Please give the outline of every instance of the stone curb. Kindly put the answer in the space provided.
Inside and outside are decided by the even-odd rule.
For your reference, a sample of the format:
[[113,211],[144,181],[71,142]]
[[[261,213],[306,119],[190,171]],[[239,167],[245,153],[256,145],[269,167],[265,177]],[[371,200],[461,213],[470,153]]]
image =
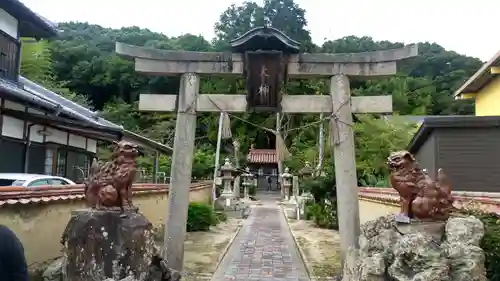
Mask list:
[[204,273],[190,274],[192,273],[184,273],[182,276],[181,280],[185,280],[186,278],[190,278],[195,277],[196,279],[194,280],[211,280],[212,274]]
[[216,267],[213,274],[211,274],[211,278],[219,268],[222,262],[226,255],[233,243],[235,239],[236,238],[243,227],[243,225],[244,227],[243,222],[238,228],[236,232],[230,240],[222,252],[219,256]]
[[301,258],[308,276],[311,281],[316,280],[317,280],[317,278],[312,276],[312,273],[310,268],[309,267],[309,262],[306,257],[305,254],[299,244],[295,235],[290,226],[288,217],[287,217],[283,207],[282,205],[279,205],[282,213],[285,218],[288,228],[291,234],[294,241],[295,245],[298,250],[300,257]]
[[392,201],[388,200],[379,199],[378,197],[377,199],[373,198],[363,197],[365,196],[361,197],[360,196],[359,200],[363,201],[376,203],[389,206],[399,207],[399,203],[397,202]]
[[280,205],[280,209],[281,209],[284,216],[285,216],[288,227],[289,230],[292,235],[295,244],[298,250],[300,256],[303,262],[310,281],[335,281],[342,280],[337,277],[324,277],[312,276],[313,272],[312,273],[312,269],[309,268],[309,264],[310,264],[304,252],[300,246],[295,235],[290,226],[288,218],[286,216],[284,209],[282,205]]

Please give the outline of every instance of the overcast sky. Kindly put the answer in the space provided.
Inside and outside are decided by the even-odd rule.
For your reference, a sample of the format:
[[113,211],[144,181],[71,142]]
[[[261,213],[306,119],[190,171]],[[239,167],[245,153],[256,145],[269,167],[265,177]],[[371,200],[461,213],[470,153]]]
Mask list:
[[[491,58],[500,48],[500,39],[498,17],[500,9],[500,0],[421,0],[415,1],[405,0],[295,0],[299,5],[307,11],[306,16],[313,40],[317,44],[323,43],[326,39],[330,40],[349,35],[370,36],[377,40],[401,41],[407,43],[423,41],[435,42],[448,49],[467,55],[477,57],[485,61]],[[213,27],[222,12],[233,3],[240,4],[243,0],[142,0],[138,1],[110,0],[21,0],[30,8],[54,22],[71,21],[87,22],[115,28],[133,25],[163,33],[168,36],[177,36],[185,33],[200,34],[209,40],[214,36]],[[263,0],[257,0],[258,4]]]

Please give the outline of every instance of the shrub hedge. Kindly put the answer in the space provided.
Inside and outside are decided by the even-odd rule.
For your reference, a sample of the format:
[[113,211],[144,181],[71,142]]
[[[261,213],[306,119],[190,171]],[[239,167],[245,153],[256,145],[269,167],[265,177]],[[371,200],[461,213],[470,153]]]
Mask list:
[[204,231],[210,231],[210,226],[218,224],[218,219],[211,205],[206,203],[198,202],[191,202],[188,209],[187,228],[187,232]]
[[335,202],[331,204],[322,204],[314,203],[306,206],[306,219],[312,219],[316,225],[321,228],[333,229],[338,230],[337,212],[337,208]]
[[469,215],[473,215],[482,221],[484,225],[485,229],[485,234],[483,238],[480,247],[484,250],[485,256],[485,266],[488,280],[493,281],[500,281],[500,216],[495,213],[490,213],[482,211],[477,209],[475,210],[471,210],[463,211],[464,214]]
[[[186,228],[188,232],[203,231],[208,231],[211,226],[218,224],[218,223],[227,219],[225,213],[216,213],[213,209],[211,205],[206,203],[200,202],[190,202],[188,210],[188,218],[186,224]],[[152,232],[153,236],[156,241],[162,241],[164,237],[164,231],[166,225],[162,224],[155,227]]]
[[324,176],[326,177],[308,178],[304,179],[301,185],[302,189],[311,193],[314,199],[314,203],[308,202],[306,205],[306,219],[312,219],[316,225],[321,228],[338,229],[336,198],[336,192],[334,180],[333,176]]

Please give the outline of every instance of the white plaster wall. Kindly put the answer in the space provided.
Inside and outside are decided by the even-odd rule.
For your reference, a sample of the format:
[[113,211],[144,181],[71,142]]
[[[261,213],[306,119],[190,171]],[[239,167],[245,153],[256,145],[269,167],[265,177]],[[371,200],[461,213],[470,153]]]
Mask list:
[[24,105],[17,103],[12,102],[6,99],[4,105],[6,109],[9,109],[21,111],[25,111],[26,109],[26,107]]
[[[30,140],[34,142],[43,143],[43,135],[42,135],[37,132],[44,129],[44,126],[38,125],[33,125],[30,129]],[[32,123],[28,123],[28,125],[30,124]]]
[[69,144],[70,146],[85,149],[86,147],[86,139],[87,138],[83,137],[77,135],[71,134],[69,136]]
[[39,114],[44,115],[46,114],[42,111],[36,109],[30,108],[28,108],[28,112],[31,113]]
[[[26,111],[26,106],[25,106],[21,104],[6,100],[5,101],[4,106],[6,107],[4,108],[20,111]],[[46,114],[44,112],[37,109],[31,108],[28,107],[27,110],[30,113],[32,113],[44,115]]]
[[2,135],[10,137],[19,139],[23,139],[24,123],[24,121],[8,116],[3,116],[2,129]]
[[93,139],[87,139],[87,151],[89,151],[95,153],[97,152],[97,141]]
[[67,143],[68,133],[63,131],[58,130],[53,128],[47,127],[46,130],[50,134],[46,135],[45,141],[47,142],[51,142],[66,145]]
[[[90,152],[97,153],[97,140],[84,137],[78,135],[70,134],[69,139],[69,144],[67,143],[68,139],[68,133],[50,127],[46,127],[45,130],[51,134],[45,137],[45,142],[51,142],[70,146],[78,148],[85,149]],[[23,140],[23,135],[24,121],[8,116],[0,116],[3,117],[2,128],[2,135]],[[30,140],[34,142],[43,143],[43,135],[39,134],[38,131],[43,130],[45,126],[39,125],[35,125],[31,127],[30,134]],[[6,100],[4,102],[5,108],[21,111],[25,111],[26,109],[25,105]],[[28,107],[27,109],[29,113],[45,114],[43,111]]]
[[18,39],[18,20],[2,9],[0,9],[0,30],[1,30],[13,37],[17,39]]

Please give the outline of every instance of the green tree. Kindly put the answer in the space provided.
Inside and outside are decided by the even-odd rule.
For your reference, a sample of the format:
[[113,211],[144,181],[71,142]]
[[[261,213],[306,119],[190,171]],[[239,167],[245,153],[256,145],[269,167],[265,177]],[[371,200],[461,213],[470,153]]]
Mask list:
[[21,42],[22,46],[21,53],[21,62],[20,73],[27,78],[46,87],[51,90],[56,92],[70,100],[92,109],[92,104],[86,96],[78,93],[73,92],[66,87],[66,83],[63,81],[58,81],[55,76],[53,71],[52,54],[51,46],[50,42],[44,40],[40,41],[36,41],[31,38],[22,38]]
[[229,41],[242,35],[253,28],[266,25],[276,28],[282,31],[293,39],[301,42],[304,51],[309,51],[313,50],[314,46],[311,39],[310,32],[306,29],[307,21],[305,17],[306,11],[298,6],[293,0],[265,0],[263,6],[260,6],[254,2],[245,2],[240,6],[232,5],[225,11],[221,15],[219,21],[215,25],[216,40],[214,42],[218,49],[227,48]]
[[386,164],[386,160],[391,152],[403,149],[407,146],[416,131],[417,127],[416,123],[410,123],[396,116],[388,120],[384,118],[375,118],[369,115],[360,115],[356,117],[360,120],[355,124],[357,172],[359,182],[361,186],[388,186],[387,179],[388,172]]
[[[268,25],[278,28],[294,39],[300,41],[304,50],[311,52],[319,51],[330,53],[374,51],[402,47],[402,42],[376,41],[369,37],[349,36],[325,42],[321,47],[312,45],[307,25],[306,12],[292,0],[265,0],[262,6],[250,1],[231,6],[220,14],[220,19],[215,25],[216,38],[211,43],[200,36],[188,34],[177,37],[168,37],[150,30],[133,27],[113,29],[85,23],[60,23],[61,34],[54,42],[44,42],[43,54],[39,51],[23,52],[23,75],[53,89],[61,88],[60,92],[76,100],[80,97],[87,99],[100,111],[102,116],[131,130],[171,146],[176,114],[138,112],[137,101],[140,93],[177,93],[179,88],[179,77],[149,77],[135,72],[133,61],[118,56],[114,53],[115,43],[119,41],[129,44],[169,50],[209,51],[216,50],[227,50],[229,40],[241,35],[257,26]],[[419,57],[403,62],[397,76],[384,79],[361,81],[353,80],[351,84],[353,95],[371,95],[392,94],[395,113],[402,115],[428,115],[473,114],[473,104],[468,101],[456,101],[452,96],[453,91],[480,67],[481,61],[445,49],[434,43],[421,42],[419,46]],[[356,125],[360,179],[369,182],[375,182],[368,174],[378,179],[384,177],[382,164],[374,165],[376,161],[384,161],[389,149],[403,149],[408,139],[407,134],[394,135],[385,131],[393,128],[380,123],[376,117],[360,116]],[[283,120],[286,144],[294,156],[287,165],[294,169],[300,169],[304,161],[317,162],[317,145],[318,126],[309,126],[299,130],[290,130],[318,120],[318,115],[287,115]],[[231,118],[233,136],[241,143],[241,152],[246,152],[252,143],[256,143],[262,138],[263,130],[249,123],[274,129],[276,117],[272,114],[245,113],[239,116],[248,122]],[[208,155],[213,155],[217,132],[217,114],[200,113],[197,119],[196,145],[201,152],[197,152],[197,171],[210,171],[212,167],[205,169],[198,165],[209,165]],[[245,85],[243,79],[235,77],[202,77],[200,93],[245,94]],[[286,87],[287,94],[303,94],[314,95],[328,92],[328,81],[319,79],[301,80],[288,80]],[[381,139],[368,137],[362,130],[391,138],[392,147]],[[372,163],[366,156],[375,151],[379,151]],[[37,56],[50,58],[51,62],[46,64],[47,60],[39,60]],[[404,126],[397,132],[413,131]],[[24,58],[26,53],[36,54],[29,58]],[[331,164],[326,163],[325,168],[332,169]],[[383,151],[377,148],[382,145],[386,145]],[[231,147],[224,145],[223,151]],[[331,154],[327,148],[327,159]]]

